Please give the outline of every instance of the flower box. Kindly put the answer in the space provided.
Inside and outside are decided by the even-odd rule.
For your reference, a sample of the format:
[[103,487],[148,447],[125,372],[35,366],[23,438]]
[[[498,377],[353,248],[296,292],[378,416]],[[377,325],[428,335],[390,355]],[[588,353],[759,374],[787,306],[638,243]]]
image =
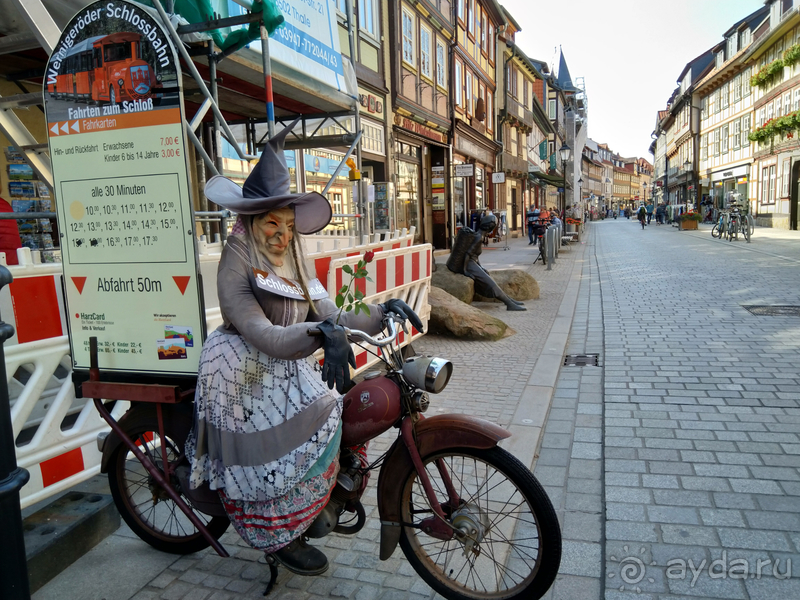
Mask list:
[[690,219],[685,219],[680,222],[680,230],[698,230],[698,221]]

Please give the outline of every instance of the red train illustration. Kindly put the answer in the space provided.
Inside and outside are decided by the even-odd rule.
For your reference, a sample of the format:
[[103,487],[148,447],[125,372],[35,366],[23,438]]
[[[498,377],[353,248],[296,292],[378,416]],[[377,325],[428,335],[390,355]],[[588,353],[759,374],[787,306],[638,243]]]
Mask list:
[[154,91],[161,87],[161,75],[154,73],[153,67],[141,58],[141,35],[131,32],[123,32],[109,35],[92,37],[75,44],[66,55],[55,83],[47,86],[48,91],[55,99],[66,99],[98,104],[104,102],[115,104],[124,101],[138,100],[152,96]]

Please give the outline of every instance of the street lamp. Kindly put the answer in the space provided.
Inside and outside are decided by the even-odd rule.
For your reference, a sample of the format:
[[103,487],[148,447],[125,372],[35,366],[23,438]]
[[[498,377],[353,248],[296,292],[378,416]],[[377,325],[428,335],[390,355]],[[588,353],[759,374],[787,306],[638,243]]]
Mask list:
[[564,141],[562,147],[558,150],[562,161],[563,189],[562,204],[561,210],[565,209],[566,199],[566,164],[570,157],[571,149],[569,145]]

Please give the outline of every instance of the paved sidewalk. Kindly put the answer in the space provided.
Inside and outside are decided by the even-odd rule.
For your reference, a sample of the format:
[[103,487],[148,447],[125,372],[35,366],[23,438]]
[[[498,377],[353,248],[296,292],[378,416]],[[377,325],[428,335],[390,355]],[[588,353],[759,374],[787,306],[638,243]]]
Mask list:
[[[552,398],[575,307],[586,245],[578,243],[563,251],[550,272],[540,263],[532,265],[536,253],[524,238],[509,241],[510,251],[501,250],[503,245],[493,245],[483,253],[481,263],[487,268],[524,268],[540,282],[541,299],[526,302],[528,312],[507,312],[501,303],[484,303],[477,306],[509,323],[517,334],[496,342],[467,342],[430,335],[415,344],[417,351],[445,357],[455,362],[455,373],[445,392],[433,397],[429,414],[457,412],[481,416],[509,428],[515,435],[502,444],[529,466],[533,463]],[[209,550],[182,558],[159,553],[140,541],[124,526],[34,595],[34,600],[225,600],[262,598],[268,572],[262,554],[247,547],[231,529],[221,539],[233,558],[223,560]],[[379,522],[377,515],[374,480],[364,499],[368,523],[357,536],[332,536],[313,542],[323,547],[332,564],[326,575],[310,578],[293,576],[281,568],[279,582],[270,597],[278,599],[348,598],[358,600],[424,599],[436,597],[411,568],[399,548],[387,562],[378,561]],[[377,458],[393,440],[396,432],[391,430],[370,444],[370,458]],[[437,257],[442,266],[446,257]]]
[[800,233],[757,229],[751,244],[713,240],[708,227],[692,233],[653,225],[644,230],[627,222],[606,221],[593,226],[594,246],[586,263],[567,353],[600,352],[600,367],[562,368],[535,472],[555,500],[564,524],[564,561],[550,598],[585,598],[671,600],[694,598],[757,599],[791,599],[800,597],[800,399],[798,316],[753,316],[742,305],[800,305]]

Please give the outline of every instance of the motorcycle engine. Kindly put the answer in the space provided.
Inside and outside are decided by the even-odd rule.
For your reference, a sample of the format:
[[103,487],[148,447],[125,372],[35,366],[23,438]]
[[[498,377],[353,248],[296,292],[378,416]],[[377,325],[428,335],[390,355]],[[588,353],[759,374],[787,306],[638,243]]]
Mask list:
[[[370,472],[363,470],[368,464],[365,456],[347,449],[342,451],[340,458],[340,471],[337,477],[337,481],[333,489],[328,503],[304,534],[310,538],[322,538],[338,528],[341,515],[345,512],[355,513],[360,516],[363,512],[359,499],[363,493],[369,480]],[[338,530],[342,533],[354,533],[362,527],[363,523],[352,527],[347,527],[348,531]]]

